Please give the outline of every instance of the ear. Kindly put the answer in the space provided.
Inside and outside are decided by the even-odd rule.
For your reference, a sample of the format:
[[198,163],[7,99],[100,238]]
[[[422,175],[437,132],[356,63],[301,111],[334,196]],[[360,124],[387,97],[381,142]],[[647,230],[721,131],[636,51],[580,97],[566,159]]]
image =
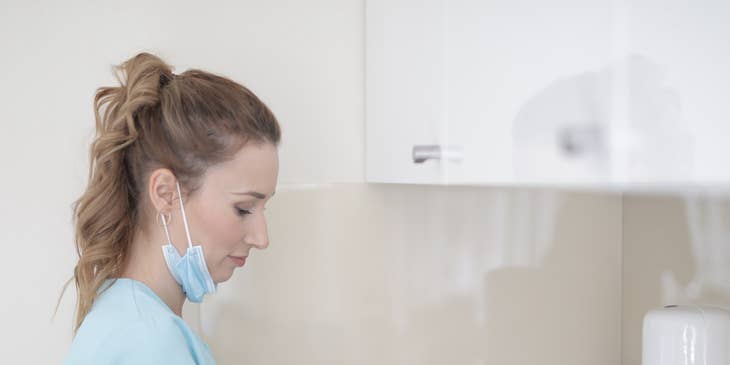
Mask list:
[[174,205],[173,203],[177,193],[176,186],[177,180],[174,174],[168,169],[164,168],[160,168],[153,171],[150,176],[148,190],[150,200],[157,212],[170,212]]

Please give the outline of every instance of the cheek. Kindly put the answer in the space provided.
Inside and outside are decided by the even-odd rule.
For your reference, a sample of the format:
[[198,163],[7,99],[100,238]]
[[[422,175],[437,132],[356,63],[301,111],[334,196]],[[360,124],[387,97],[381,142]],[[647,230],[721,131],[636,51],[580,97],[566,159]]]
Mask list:
[[242,227],[241,220],[234,213],[224,211],[201,215],[201,240],[200,244],[204,247],[206,259],[211,275],[215,277],[214,271],[228,264],[226,257],[235,252],[242,239]]

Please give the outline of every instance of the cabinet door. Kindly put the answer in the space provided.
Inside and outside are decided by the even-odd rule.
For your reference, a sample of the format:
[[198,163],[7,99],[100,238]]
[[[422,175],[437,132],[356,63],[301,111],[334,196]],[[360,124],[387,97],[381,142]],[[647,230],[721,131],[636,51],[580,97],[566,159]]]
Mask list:
[[413,163],[413,150],[415,146],[438,145],[442,142],[441,126],[445,125],[445,108],[444,91],[445,79],[442,24],[443,15],[440,10],[440,1],[401,0],[395,1],[367,1],[366,11],[366,179],[370,182],[433,183],[441,180],[441,165],[428,163]]
[[617,14],[626,28],[618,48],[625,65],[623,83],[625,104],[620,110],[625,116],[622,134],[630,137],[623,155],[617,155],[625,160],[626,174],[631,182],[655,185],[689,183],[710,186],[730,183],[730,113],[727,107],[730,95],[730,2],[723,0],[700,0],[691,2],[675,0],[633,0],[625,3]]
[[[622,188],[638,185],[652,187],[692,184],[714,185],[730,182],[730,169],[724,166],[730,153],[730,116],[724,105],[730,94],[730,59],[730,2],[717,0],[700,0],[692,3],[678,0],[492,0],[432,0],[428,2],[368,0],[367,28],[367,152],[369,181],[415,182],[455,184],[526,184]],[[429,160],[418,164],[409,159],[414,144],[435,144],[458,158]]]
[[611,0],[556,0],[550,1],[524,0],[451,0],[446,2],[448,23],[446,28],[448,73],[447,99],[449,143],[464,147],[464,160],[458,164],[448,164],[447,173],[452,183],[580,184],[605,182],[611,175],[610,147],[606,142],[610,129],[607,69],[611,56]]
[[[548,3],[532,0],[502,0],[484,1],[466,0],[396,1],[368,0],[367,5],[367,80],[366,84],[367,166],[368,181],[444,183],[473,183],[552,182],[605,179],[608,173],[608,156],[601,139],[606,135],[606,106],[602,104],[608,85],[599,73],[610,55],[610,7],[605,0],[561,0]],[[414,163],[411,153],[416,145],[438,145],[443,158]],[[587,141],[569,146],[570,138]]]

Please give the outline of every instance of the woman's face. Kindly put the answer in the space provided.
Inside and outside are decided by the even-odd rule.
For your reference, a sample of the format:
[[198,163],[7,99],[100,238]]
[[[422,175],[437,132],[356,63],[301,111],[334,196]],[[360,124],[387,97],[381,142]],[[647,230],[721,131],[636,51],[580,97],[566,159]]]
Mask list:
[[250,256],[252,248],[265,249],[269,243],[267,224],[264,212],[266,204],[275,191],[278,175],[278,152],[275,146],[269,143],[259,144],[249,143],[236,153],[235,158],[209,168],[204,177],[201,187],[188,199],[184,200],[185,209],[193,244],[202,246],[208,269],[215,283],[227,281],[241,262],[237,257]]

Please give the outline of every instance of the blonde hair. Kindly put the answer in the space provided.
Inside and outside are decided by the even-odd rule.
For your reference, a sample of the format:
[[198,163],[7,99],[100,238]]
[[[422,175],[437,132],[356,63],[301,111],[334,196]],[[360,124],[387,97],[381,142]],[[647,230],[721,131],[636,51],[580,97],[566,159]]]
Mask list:
[[100,287],[106,280],[115,278],[125,265],[135,231],[151,219],[145,209],[146,200],[145,189],[149,173],[156,168],[164,167],[171,170],[188,192],[195,191],[202,183],[201,179],[208,167],[232,158],[238,150],[249,142],[279,144],[281,132],[275,116],[259,98],[245,87],[227,78],[197,69],[190,69],[176,76],[169,65],[153,54],[142,52],[112,68],[120,86],[102,87],[97,90],[94,100],[96,135],[90,149],[90,168],[86,190],[73,204],[73,218],[75,226],[75,244],[79,259],[72,278],[67,281],[62,290],[61,297],[70,282],[75,281],[77,292],[76,316],[73,330],[74,336],[98,296]]

